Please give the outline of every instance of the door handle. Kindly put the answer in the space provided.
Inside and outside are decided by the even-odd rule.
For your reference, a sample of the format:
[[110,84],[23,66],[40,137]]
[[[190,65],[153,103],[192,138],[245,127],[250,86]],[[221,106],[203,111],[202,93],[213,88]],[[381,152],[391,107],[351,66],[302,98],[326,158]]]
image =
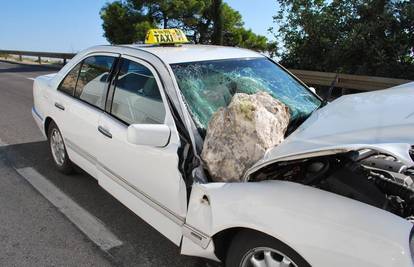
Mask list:
[[65,107],[61,104],[57,102],[55,102],[54,106],[55,104],[55,108],[56,106],[58,109],[65,110]]
[[105,136],[109,138],[112,138],[112,135],[109,130],[108,130],[101,126],[98,126],[98,131]]

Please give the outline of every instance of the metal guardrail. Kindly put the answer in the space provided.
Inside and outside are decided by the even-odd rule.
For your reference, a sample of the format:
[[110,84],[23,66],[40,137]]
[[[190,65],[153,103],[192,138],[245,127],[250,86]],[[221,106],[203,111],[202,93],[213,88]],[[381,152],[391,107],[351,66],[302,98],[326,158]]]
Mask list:
[[329,87],[336,78],[335,87],[339,88],[354,89],[358,90],[367,91],[379,90],[411,82],[413,82],[409,80],[399,79],[379,77],[357,75],[341,74],[325,72],[310,71],[302,70],[289,70],[296,76],[304,82],[311,85],[327,86]]
[[[387,78],[381,77],[365,76],[333,73],[313,71],[290,69],[291,72],[307,84],[317,86],[331,86],[332,82],[336,79],[335,88],[353,89],[365,91],[379,90],[410,82],[410,80]],[[62,60],[65,65],[67,60],[72,58],[76,55],[72,53],[39,52],[28,51],[0,50],[0,54],[13,55],[18,55],[21,62],[22,60],[22,56],[31,56],[38,57],[38,62],[41,63],[41,57],[64,59]]]
[[66,63],[67,60],[72,58],[77,54],[69,53],[48,52],[24,51],[10,50],[9,50],[0,50],[0,54],[12,55],[16,55],[19,56],[19,60],[22,61],[22,56],[29,56],[38,57],[38,63],[41,64],[41,59],[42,57],[63,59],[63,64],[67,64]]

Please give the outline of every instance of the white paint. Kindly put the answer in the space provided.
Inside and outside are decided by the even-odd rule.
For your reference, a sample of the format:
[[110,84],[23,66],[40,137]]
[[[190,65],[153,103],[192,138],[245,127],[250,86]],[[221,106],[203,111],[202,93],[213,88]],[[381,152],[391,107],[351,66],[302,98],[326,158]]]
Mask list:
[[[413,267],[409,244],[410,232],[413,226],[410,222],[391,213],[360,202],[315,188],[295,183],[283,181],[263,181],[265,182],[195,184],[192,189],[186,223],[197,228],[208,236],[213,236],[223,230],[234,227],[240,227],[256,230],[265,233],[278,239],[291,247],[309,262],[311,266],[326,267],[335,266],[339,267],[354,266],[379,267]],[[188,243],[193,241],[183,238],[182,253],[188,255],[197,255],[214,259],[214,249],[201,250],[193,245]],[[201,201],[206,196],[209,201]]]
[[249,174],[267,165],[294,156],[305,155],[312,152],[342,150],[346,151],[367,148],[377,148],[397,157],[410,167],[414,164],[408,153],[409,146],[414,145],[414,82],[405,85],[378,91],[343,96],[324,107],[314,112],[296,131],[286,138],[286,140],[276,147],[269,150],[263,159],[261,160],[246,173]]
[[122,245],[122,242],[111,232],[107,229],[103,223],[80,206],[34,169],[30,167],[17,169],[17,172],[23,177],[40,193],[56,207],[89,238],[102,249],[106,251],[112,248]]
[[166,63],[169,64],[198,61],[217,60],[228,59],[251,58],[264,57],[264,56],[254,51],[241,48],[220,46],[206,45],[200,45],[184,44],[186,45],[174,46],[148,46],[130,45],[129,47],[147,51],[158,56],[162,60]]
[[[180,143],[178,133],[175,127],[174,119],[166,103],[166,96],[163,90],[160,91],[166,113],[164,124],[173,130],[167,146],[161,148],[134,145],[127,142],[127,129],[126,125],[94,108],[57,91],[56,89],[61,80],[66,74],[61,76],[50,75],[37,77],[33,85],[34,105],[39,113],[45,118],[51,117],[59,128],[65,140],[70,139],[90,155],[85,158],[86,152],[82,155],[68,147],[67,152],[72,161],[98,180],[100,185],[122,203],[177,245],[180,244],[182,235],[181,226],[184,222],[187,207],[186,186],[177,167],[179,159],[177,153]],[[96,52],[79,54],[58,73],[66,73],[71,68],[86,57],[94,55],[114,55],[111,53]],[[121,186],[106,172],[98,171],[94,162],[96,160],[106,167],[111,173],[125,181]],[[152,66],[144,61],[133,57],[123,56],[146,66],[153,73],[159,88],[162,88],[162,83]],[[156,204],[150,207],[137,197],[138,191],[143,192]],[[109,139],[98,131],[99,125],[111,132],[113,138]],[[160,210],[170,212],[172,217],[181,219],[179,223],[164,215]],[[56,109],[55,103],[63,105],[66,110]],[[101,114],[101,120],[96,122],[96,116]],[[154,167],[160,163],[164,164],[162,168]],[[129,192],[131,185],[134,189],[134,193]],[[42,131],[44,121],[39,127]],[[90,158],[94,159],[91,164]],[[169,188],[163,191],[162,188]]]
[[32,80],[33,80],[34,82],[35,78],[27,77],[27,79]]
[[[132,60],[139,61],[154,73],[153,67],[138,59],[145,57],[141,50],[157,55],[165,64],[178,62],[214,59],[259,57],[257,53],[243,49],[208,46],[184,46],[180,47],[144,47],[105,46],[93,47],[78,54],[55,76],[41,76],[34,82],[34,99],[37,110],[45,117],[51,117],[57,124],[65,137],[70,137],[77,145],[85,150],[84,156],[68,148],[70,158],[97,179],[102,187],[172,241],[179,246],[182,235],[181,225],[168,218],[166,211],[183,222],[210,237],[223,230],[232,227],[243,227],[258,230],[281,240],[297,251],[314,266],[413,266],[408,241],[412,225],[405,220],[387,212],[350,199],[313,188],[292,183],[276,181],[257,183],[245,183],[223,184],[214,183],[200,184],[194,183],[187,212],[186,186],[179,172],[177,151],[180,144],[178,133],[168,105],[166,105],[166,118],[164,123],[172,130],[169,144],[164,149],[127,143],[127,126],[105,113],[95,110],[101,114],[98,123],[95,115],[89,115],[82,109],[73,109],[79,102],[56,91],[58,84],[76,64],[89,55],[104,53],[119,53]],[[398,154],[400,159],[406,157],[403,152],[413,140],[414,123],[413,96],[410,88],[394,89],[389,91],[363,94],[352,97],[344,97],[317,111],[275,150],[268,153],[265,159],[270,161],[282,156],[298,156],[307,151],[320,151],[335,146],[337,152],[354,145],[371,145]],[[188,242],[195,242],[186,237],[183,241],[182,253],[215,259],[213,244],[204,249]],[[179,102],[185,115],[187,128],[191,134],[189,115],[183,102]],[[105,137],[96,130],[100,125],[112,133],[112,138]],[[90,157],[106,168],[96,171],[96,164],[86,163]],[[179,94],[178,86],[172,77],[174,86],[165,88]],[[64,111],[55,108],[56,101],[66,106]],[[88,120],[89,128],[79,124],[83,120]],[[151,201],[153,205],[144,202],[142,196]],[[169,84],[171,78],[165,75],[164,80]],[[154,75],[160,88],[162,87],[157,75]],[[165,92],[161,90],[162,97],[165,103]],[[203,201],[205,195],[210,201]]]
[[127,141],[132,144],[139,145],[143,145],[159,147],[163,147],[167,145],[171,134],[171,130],[167,125],[161,124],[133,124],[128,127],[127,134]]

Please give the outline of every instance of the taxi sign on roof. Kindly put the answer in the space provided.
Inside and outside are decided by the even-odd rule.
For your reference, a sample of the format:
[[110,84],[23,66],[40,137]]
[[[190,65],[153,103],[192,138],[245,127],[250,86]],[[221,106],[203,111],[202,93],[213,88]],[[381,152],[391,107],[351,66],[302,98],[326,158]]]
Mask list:
[[178,29],[150,29],[147,33],[145,40],[145,44],[177,44],[188,43],[186,36],[182,30]]

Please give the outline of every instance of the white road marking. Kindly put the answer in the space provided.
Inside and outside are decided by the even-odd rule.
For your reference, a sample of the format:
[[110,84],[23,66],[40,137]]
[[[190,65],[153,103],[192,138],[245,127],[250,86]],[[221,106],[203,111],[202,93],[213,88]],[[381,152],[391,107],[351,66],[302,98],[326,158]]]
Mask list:
[[27,77],[26,78],[30,80],[35,80],[35,78]]
[[80,206],[34,169],[30,167],[16,169],[18,173],[22,176],[38,191],[57,208],[73,223],[98,246],[105,251],[118,246],[122,245],[122,242],[111,232],[107,229],[103,223]]

